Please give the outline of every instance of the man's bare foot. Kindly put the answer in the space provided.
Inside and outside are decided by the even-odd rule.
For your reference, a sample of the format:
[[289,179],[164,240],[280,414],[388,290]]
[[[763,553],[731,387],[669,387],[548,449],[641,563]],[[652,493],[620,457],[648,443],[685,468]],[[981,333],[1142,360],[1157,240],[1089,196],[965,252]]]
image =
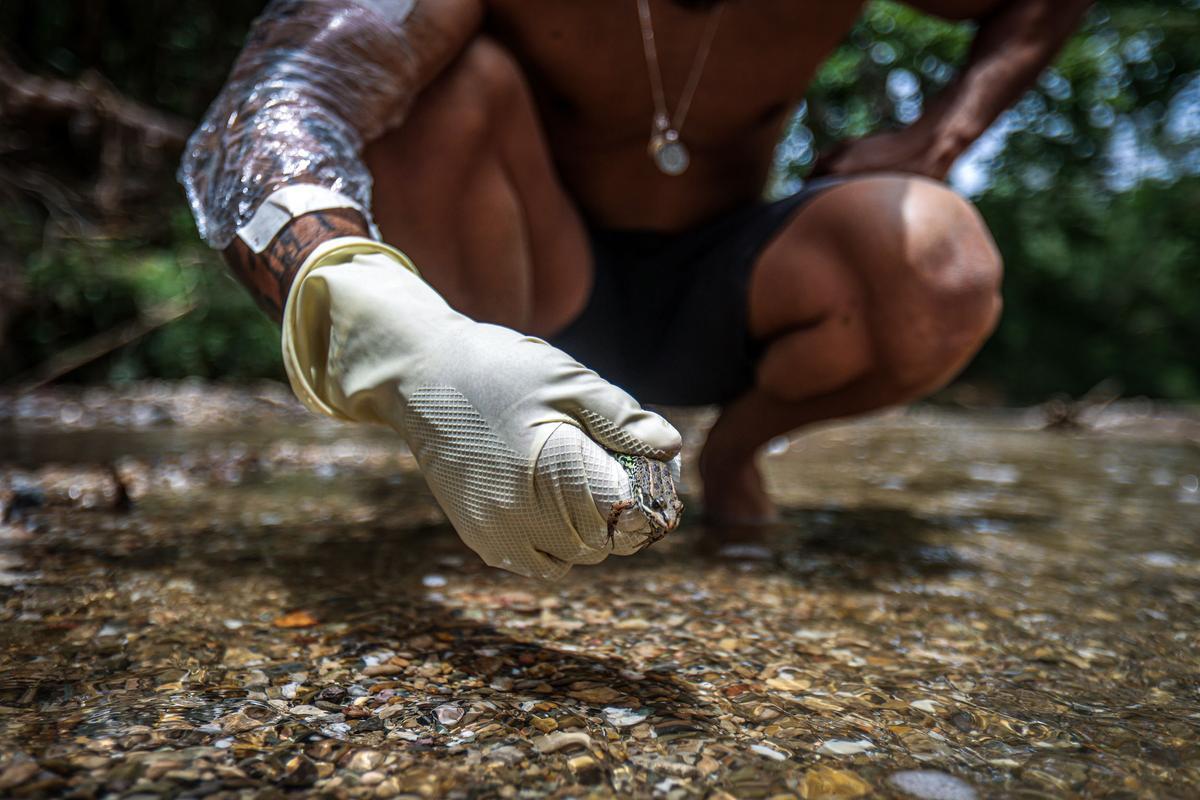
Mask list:
[[719,454],[711,454],[706,450],[701,453],[698,465],[702,483],[705,506],[705,518],[709,523],[728,526],[759,526],[772,524],[780,520],[779,512],[764,489],[761,475],[754,457],[732,458]]

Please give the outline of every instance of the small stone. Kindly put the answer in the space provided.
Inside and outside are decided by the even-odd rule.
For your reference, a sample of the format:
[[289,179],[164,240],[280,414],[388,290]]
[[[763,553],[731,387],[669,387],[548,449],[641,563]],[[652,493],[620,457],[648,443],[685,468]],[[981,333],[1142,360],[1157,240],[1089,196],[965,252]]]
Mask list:
[[399,781],[395,776],[391,776],[375,787],[374,797],[383,799],[395,797],[401,793],[401,786]]
[[490,751],[486,754],[487,758],[498,761],[507,766],[511,766],[519,763],[525,760],[525,752],[515,746],[507,745],[502,745]]
[[274,711],[257,706],[252,706],[242,711],[237,711],[220,718],[215,721],[226,734],[237,734],[263,727],[273,722],[278,716]]
[[552,732],[558,728],[558,723],[554,718],[548,717],[535,717],[531,717],[531,724],[540,731],[544,733]]
[[381,707],[376,713],[376,717],[381,720],[385,720],[398,715],[406,711],[406,707],[402,704],[397,703]]
[[615,727],[626,727],[638,724],[646,719],[650,714],[650,709],[631,709],[627,708],[611,706],[604,708],[603,712],[607,722]]
[[35,761],[22,761],[12,764],[0,774],[0,790],[8,790],[24,783],[36,775],[41,770]]
[[593,742],[588,734],[581,732],[556,732],[547,735],[536,737],[532,740],[532,744],[540,753],[551,753],[573,745],[588,746]]
[[183,766],[184,761],[166,758],[167,759],[157,760],[147,766],[143,774],[144,778],[151,781],[156,781],[168,773]]
[[86,770],[96,770],[108,765],[111,762],[107,756],[99,755],[85,755],[73,757],[70,762],[77,767]]
[[347,763],[347,767],[352,770],[358,772],[368,772],[377,768],[384,760],[384,753],[376,750],[358,750],[351,757]]
[[799,679],[783,677],[775,677],[766,681],[767,686],[780,691],[791,692],[798,692],[808,690],[811,686],[811,681]]
[[247,678],[243,683],[244,688],[260,688],[269,686],[270,681],[267,675],[261,670],[256,669],[247,672]]
[[315,741],[305,747],[305,754],[316,761],[321,762],[328,761],[343,753],[343,747],[341,743],[335,740],[327,739],[325,740]]
[[783,715],[778,709],[768,705],[760,705],[753,708],[751,715],[756,721],[770,721],[778,718]]
[[568,760],[568,766],[573,770],[578,771],[598,766],[598,762],[589,754],[583,754],[572,758]]
[[311,786],[319,778],[315,763],[306,757],[302,756],[296,756],[288,761],[285,766],[285,771],[279,780],[283,785],[291,787],[302,787]]
[[191,783],[198,782],[201,778],[200,771],[195,769],[182,769],[180,770],[173,770],[165,774],[166,779],[177,782]]
[[817,752],[827,755],[856,755],[874,749],[875,745],[870,740],[830,740],[823,743]]
[[380,784],[386,779],[386,775],[380,771],[374,770],[364,773],[360,778],[360,783],[367,786],[375,786]]
[[343,700],[347,693],[345,689],[339,686],[331,685],[323,688],[318,695],[318,699],[330,702],[339,702]]
[[749,748],[756,753],[776,761],[783,761],[789,758],[789,754],[775,749],[769,746],[761,744],[754,744]]
[[301,610],[289,613],[273,619],[273,625],[278,628],[289,629],[312,627],[320,623],[310,612]]
[[300,704],[290,708],[289,711],[292,715],[306,718],[311,717],[324,716],[329,712],[309,704]]
[[910,703],[911,707],[920,711],[931,714],[937,713],[938,706],[937,702],[929,699],[922,699]]
[[888,777],[888,782],[897,789],[921,800],[977,800],[978,794],[970,784],[950,774],[934,770],[909,770],[895,773]]
[[463,718],[465,714],[465,710],[459,706],[451,704],[445,704],[437,707],[434,711],[435,716],[442,725],[449,726],[457,725]]
[[826,767],[817,767],[806,772],[800,784],[800,795],[805,800],[852,800],[869,795],[872,787],[852,772]]
[[382,664],[377,664],[365,667],[362,671],[362,674],[367,677],[389,676],[402,674],[405,668],[398,665],[387,663]]
[[570,692],[570,696],[588,703],[597,704],[609,703],[622,697],[622,694],[608,687],[593,687]]
[[580,782],[586,784],[594,784],[602,780],[602,771],[600,765],[591,754],[584,754],[568,759],[568,766],[577,777]]

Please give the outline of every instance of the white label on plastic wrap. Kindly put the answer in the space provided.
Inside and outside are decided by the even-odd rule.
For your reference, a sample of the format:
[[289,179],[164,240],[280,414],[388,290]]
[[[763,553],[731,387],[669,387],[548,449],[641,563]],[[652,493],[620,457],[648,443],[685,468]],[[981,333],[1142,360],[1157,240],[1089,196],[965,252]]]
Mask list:
[[307,213],[343,208],[355,210],[369,221],[369,216],[359,203],[333,190],[314,184],[297,184],[277,190],[266,199],[247,223],[238,230],[237,235],[255,253],[262,253],[290,221]]

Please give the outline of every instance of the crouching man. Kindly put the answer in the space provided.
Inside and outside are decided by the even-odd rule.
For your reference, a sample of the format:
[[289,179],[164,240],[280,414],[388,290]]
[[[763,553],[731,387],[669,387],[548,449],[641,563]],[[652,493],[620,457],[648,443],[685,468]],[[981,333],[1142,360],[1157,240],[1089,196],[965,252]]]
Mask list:
[[528,575],[557,578],[574,565],[632,552],[677,524],[679,508],[667,467],[681,446],[674,428],[636,403],[719,404],[722,412],[699,457],[706,513],[717,521],[745,523],[773,518],[754,458],[767,440],[813,423],[916,400],[945,384],[964,367],[994,328],[999,314],[1000,256],[976,209],[941,183],[954,160],[1033,82],[1084,14],[1086,0],[913,0],[918,10],[977,23],[976,42],[958,75],[909,128],[843,144],[818,162],[818,176],[792,197],[768,204],[761,199],[775,144],[813,76],[863,10],[858,0],[273,0],[255,26],[227,84],[192,139],[180,173],[202,234],[269,313],[281,320],[285,363],[295,392],[312,409],[338,418],[387,424],[406,436],[439,502],[462,537],[487,563]]

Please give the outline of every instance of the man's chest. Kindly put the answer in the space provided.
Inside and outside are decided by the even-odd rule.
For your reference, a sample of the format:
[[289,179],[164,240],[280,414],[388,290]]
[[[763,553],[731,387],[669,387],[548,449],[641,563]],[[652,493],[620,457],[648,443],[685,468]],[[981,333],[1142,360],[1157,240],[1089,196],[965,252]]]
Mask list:
[[[652,32],[667,105],[673,111],[692,72],[699,69],[698,54],[712,10],[688,10],[663,0],[650,0],[650,25],[639,17],[637,0],[491,0],[487,29],[519,59],[550,123],[577,124],[590,130],[607,125],[614,136],[646,128],[653,107],[650,70],[643,49],[643,35]],[[688,127],[696,134],[718,140],[759,118],[774,118],[782,108],[798,100],[822,61],[840,42],[861,11],[863,0],[836,2],[813,0],[741,0],[724,4],[694,96]]]

